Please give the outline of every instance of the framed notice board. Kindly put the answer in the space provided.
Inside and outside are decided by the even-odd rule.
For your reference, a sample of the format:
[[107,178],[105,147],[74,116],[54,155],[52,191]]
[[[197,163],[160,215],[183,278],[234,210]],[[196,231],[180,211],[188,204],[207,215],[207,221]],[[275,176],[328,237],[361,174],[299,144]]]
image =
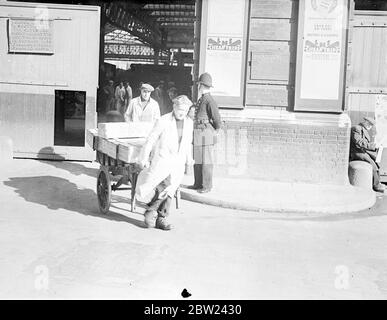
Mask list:
[[221,108],[243,108],[245,78],[247,37],[248,13],[248,7],[249,1],[243,0],[203,0],[202,4],[200,46],[199,73],[207,72],[211,74],[213,81],[212,93]]
[[295,102],[294,111],[338,112],[343,112],[345,59],[346,54],[348,22],[349,0],[307,0],[299,2],[297,54],[295,97]]
[[9,53],[24,53],[47,54],[54,54],[53,35],[53,20],[43,20],[28,18],[13,18],[8,20],[8,37]]

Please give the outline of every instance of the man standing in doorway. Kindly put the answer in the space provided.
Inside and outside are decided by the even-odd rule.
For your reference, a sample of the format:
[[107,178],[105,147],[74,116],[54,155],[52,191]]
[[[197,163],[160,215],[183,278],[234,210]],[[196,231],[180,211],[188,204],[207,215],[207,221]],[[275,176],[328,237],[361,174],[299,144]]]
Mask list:
[[130,86],[128,81],[126,81],[124,82],[125,94],[125,106],[123,110],[120,111],[122,112],[120,113],[125,114],[126,111],[129,105],[129,104],[133,97],[132,90],[132,88]]
[[121,112],[125,104],[125,93],[126,91],[124,87],[123,82],[120,82],[115,91],[116,107],[116,111]]
[[114,88],[114,84],[113,80],[109,80],[107,85],[103,88],[103,91],[105,95],[105,108],[104,113],[106,113],[112,110],[114,110],[115,97]]
[[151,122],[155,121],[160,118],[160,109],[158,103],[150,96],[151,92],[155,89],[149,84],[143,83],[140,88],[140,96],[135,98],[131,100],[127,109],[124,116],[126,122],[135,121],[144,121]]
[[199,78],[198,82],[199,86],[198,91],[200,97],[195,107],[194,126],[194,163],[194,185],[189,187],[192,189],[196,189],[199,193],[206,193],[211,191],[213,185],[212,182],[214,158],[214,146],[216,142],[218,132],[221,126],[221,118],[217,104],[211,95],[210,90],[212,86],[212,76],[208,73],[203,73]]
[[152,94],[152,97],[158,102],[160,109],[161,115],[162,115],[168,112],[165,111],[166,95],[165,86],[165,82],[162,80],[160,80],[159,84],[156,88]]
[[173,100],[178,96],[178,92],[177,88],[173,87],[172,87],[167,91],[168,95],[168,101],[165,106],[165,109],[160,111],[162,115],[173,111]]

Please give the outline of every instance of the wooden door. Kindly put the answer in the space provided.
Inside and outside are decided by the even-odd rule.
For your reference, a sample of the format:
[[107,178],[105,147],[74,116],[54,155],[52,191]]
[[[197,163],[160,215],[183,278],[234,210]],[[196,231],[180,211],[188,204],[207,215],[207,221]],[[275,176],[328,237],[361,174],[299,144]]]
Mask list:
[[246,105],[261,107],[267,106],[271,107],[292,108],[294,97],[294,83],[296,54],[298,1],[292,0],[251,0],[249,22],[248,57],[248,66],[246,76]]
[[[347,109],[351,118],[352,125],[359,123],[364,116],[376,117],[376,131],[375,140],[387,147],[387,41],[387,11],[355,11],[352,19],[350,22],[350,30],[348,59],[347,78]],[[387,174],[387,148],[383,157],[381,172],[383,174]]]

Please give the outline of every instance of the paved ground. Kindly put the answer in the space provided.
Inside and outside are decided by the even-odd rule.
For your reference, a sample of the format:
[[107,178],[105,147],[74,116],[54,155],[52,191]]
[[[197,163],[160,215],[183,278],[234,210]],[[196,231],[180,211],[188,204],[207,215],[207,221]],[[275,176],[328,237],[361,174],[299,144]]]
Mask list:
[[23,160],[14,160],[13,164],[0,172],[0,298],[56,299],[60,298],[181,299],[180,292],[186,287],[192,294],[191,299],[260,299],[272,298],[341,299],[387,299],[387,199],[381,196],[373,209],[357,213],[313,216],[306,214],[264,213],[231,210],[182,201],[182,209],[173,211],[171,219],[176,228],[170,232],[143,228],[141,209],[139,213],[130,213],[128,199],[123,191],[114,195],[111,213],[105,216],[99,215],[95,191],[97,166],[93,164]]

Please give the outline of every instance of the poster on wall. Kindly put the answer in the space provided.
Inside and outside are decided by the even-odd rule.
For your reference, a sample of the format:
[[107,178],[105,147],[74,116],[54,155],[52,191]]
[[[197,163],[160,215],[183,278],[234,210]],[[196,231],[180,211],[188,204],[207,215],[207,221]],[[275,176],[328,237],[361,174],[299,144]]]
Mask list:
[[205,39],[204,58],[204,63],[201,67],[201,72],[208,72],[212,75],[214,87],[212,91],[213,95],[224,97],[235,97],[242,100],[242,92],[244,57],[245,50],[244,45],[245,18],[246,0],[211,0],[207,2],[207,28],[203,28],[205,33],[202,38]]
[[213,92],[214,95],[229,96],[239,96],[240,92],[240,84],[242,80],[241,70],[242,56],[242,37],[236,37],[230,36],[228,37],[212,36],[207,37],[206,56],[206,62],[208,72],[212,74],[215,86]]
[[296,95],[295,110],[328,111],[340,111],[342,110],[344,61],[346,50],[346,35],[348,15],[348,0],[305,0],[300,3],[297,58],[296,81]]

